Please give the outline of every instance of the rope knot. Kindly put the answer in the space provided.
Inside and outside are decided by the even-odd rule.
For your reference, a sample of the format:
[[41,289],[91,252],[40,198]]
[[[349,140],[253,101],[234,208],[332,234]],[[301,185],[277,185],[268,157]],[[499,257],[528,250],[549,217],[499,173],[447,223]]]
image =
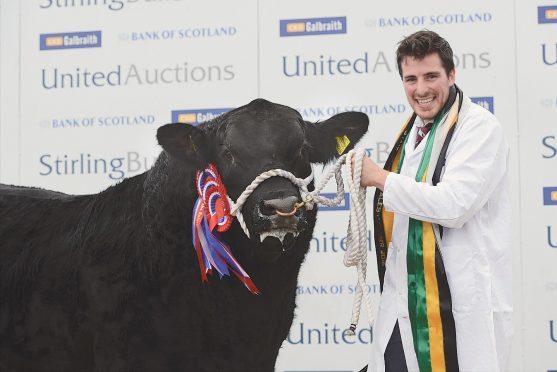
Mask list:
[[303,208],[304,207],[308,210],[312,210],[315,203],[314,196],[313,194],[309,193],[303,197],[303,200],[301,204],[303,204]]

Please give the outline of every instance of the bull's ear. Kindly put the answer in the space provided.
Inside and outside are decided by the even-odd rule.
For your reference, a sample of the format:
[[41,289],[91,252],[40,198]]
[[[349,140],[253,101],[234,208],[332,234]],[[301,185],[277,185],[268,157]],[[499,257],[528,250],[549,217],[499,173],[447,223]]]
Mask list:
[[202,130],[194,126],[186,124],[167,124],[158,128],[157,135],[157,139],[162,148],[174,158],[196,166],[204,166],[208,161],[208,151],[206,135]]
[[369,123],[368,115],[360,112],[344,112],[336,115],[323,122],[314,123],[306,122],[306,141],[309,145],[309,157],[311,162],[322,163],[326,163],[335,158],[339,157],[354,148],[355,144],[360,140],[367,131]]

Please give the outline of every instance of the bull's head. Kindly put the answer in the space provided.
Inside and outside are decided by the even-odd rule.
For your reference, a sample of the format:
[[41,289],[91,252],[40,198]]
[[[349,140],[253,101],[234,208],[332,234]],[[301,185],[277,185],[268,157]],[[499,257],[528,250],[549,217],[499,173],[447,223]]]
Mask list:
[[[334,116],[322,122],[315,123],[304,121],[297,111],[289,107],[258,99],[223,115],[216,119],[198,126],[170,124],[159,128],[157,136],[160,144],[173,158],[202,170],[210,161],[216,165],[230,197],[235,201],[252,181],[263,172],[274,169],[286,170],[302,180],[311,174],[311,163],[326,163],[349,151],[367,131],[368,119],[366,115],[358,112],[345,112]],[[311,211],[296,207],[301,200],[300,189],[285,177],[272,177],[260,184],[249,197],[241,210],[257,255],[268,261],[275,260],[294,246],[297,236],[315,224],[315,210]]]

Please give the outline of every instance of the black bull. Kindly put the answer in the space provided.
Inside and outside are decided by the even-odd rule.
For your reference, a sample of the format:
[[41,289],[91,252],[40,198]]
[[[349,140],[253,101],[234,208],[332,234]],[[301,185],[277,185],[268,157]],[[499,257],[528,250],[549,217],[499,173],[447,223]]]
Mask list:
[[[305,122],[298,112],[288,107],[259,99],[196,127],[180,124],[170,124],[158,128],[157,138],[164,151],[150,170],[93,195],[69,195],[41,189],[0,185],[0,371],[182,371],[273,370],[278,353],[293,321],[298,273],[308,249],[316,219],[316,209],[288,213],[300,199],[299,189],[284,177],[274,177],[263,182],[248,199],[242,212],[251,236],[247,237],[236,221],[223,238],[261,293],[253,296],[236,278],[213,275],[203,284],[192,241],[192,209],[197,196],[194,184],[197,171],[212,162],[216,165],[231,197],[234,201],[259,173],[276,168],[287,170],[300,179],[310,175],[310,163],[326,163],[351,149],[367,130],[368,118],[363,113],[345,112],[318,123]],[[260,241],[261,234],[272,232],[275,228],[288,232],[282,243],[271,235]]]

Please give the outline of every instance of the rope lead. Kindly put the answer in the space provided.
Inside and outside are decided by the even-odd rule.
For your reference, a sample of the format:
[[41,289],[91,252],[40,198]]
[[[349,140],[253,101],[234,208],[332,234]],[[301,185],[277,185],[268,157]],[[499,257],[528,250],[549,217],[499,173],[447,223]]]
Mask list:
[[[362,166],[364,155],[364,149],[352,150],[337,159],[335,164],[312,192],[308,192],[307,187],[313,179],[313,172],[305,179],[298,178],[291,173],[281,169],[267,171],[259,175],[242,193],[236,202],[228,197],[231,208],[230,214],[236,217],[246,235],[250,237],[249,231],[242,216],[241,210],[249,195],[266,179],[277,176],[287,178],[299,188],[303,201],[295,205],[294,212],[303,207],[311,211],[316,203],[331,207],[340,205],[344,200],[344,186],[341,169],[344,163],[347,167],[348,179],[350,195],[350,214],[347,237],[347,248],[343,260],[345,267],[356,266],[357,272],[357,279],[356,292],[353,305],[351,324],[345,331],[348,335],[354,335],[359,319],[363,299],[367,310],[369,323],[373,325],[373,318],[371,298],[367,290],[366,280],[367,260],[367,226],[365,210],[366,194],[366,188],[360,186]],[[335,198],[331,199],[318,195],[334,174],[337,185],[337,194]],[[352,158],[354,158],[355,168],[352,173]]]

